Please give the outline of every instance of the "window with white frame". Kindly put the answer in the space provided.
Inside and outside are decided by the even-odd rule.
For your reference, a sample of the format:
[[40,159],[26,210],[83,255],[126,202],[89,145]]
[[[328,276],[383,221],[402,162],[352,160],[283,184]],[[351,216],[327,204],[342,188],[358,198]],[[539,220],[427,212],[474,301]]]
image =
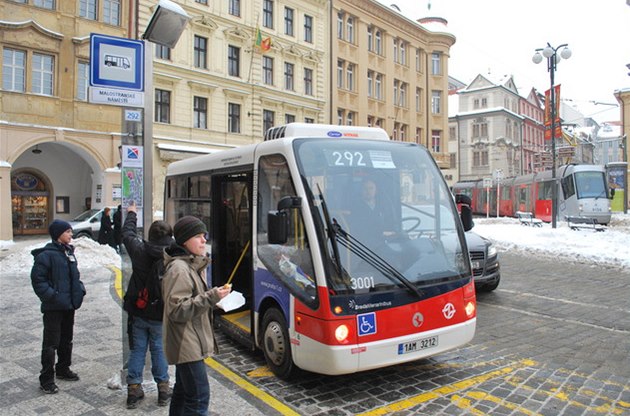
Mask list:
[[3,90],[8,91],[25,92],[26,84],[26,52],[24,51],[5,47],[3,50],[3,69],[2,73],[3,79]]
[[375,98],[379,100],[383,99],[382,98],[382,84],[383,78],[382,74],[378,74],[376,75],[375,84]]
[[355,125],[354,124],[354,114],[352,111],[348,111],[346,117],[346,121],[347,119],[346,125],[351,126]]
[[354,89],[354,64],[349,63],[347,66],[346,71],[346,88],[351,91],[355,90]]
[[240,17],[240,0],[228,0],[228,13],[233,16]]
[[79,61],[77,67],[77,76],[76,95],[76,99],[80,101],[88,101],[88,93],[90,70],[90,66],[89,62],[85,61]]
[[32,64],[32,86],[31,91],[32,93],[53,96],[54,76],[54,56],[36,53],[33,53]]
[[342,59],[338,59],[337,66],[337,87],[340,89],[344,87],[344,69],[345,63]]
[[312,96],[313,94],[313,69],[309,68],[304,68],[304,91],[305,95]]
[[416,112],[421,112],[421,107],[422,109],[421,102],[421,90],[418,86],[416,89],[415,98],[415,102]]
[[262,21],[264,27],[272,29],[274,28],[273,20],[274,10],[274,0],[263,0],[263,14]]
[[265,55],[261,58],[263,58],[263,72],[263,83],[269,85],[273,85],[273,81],[274,59],[271,57]]
[[397,63],[398,61],[398,39],[393,39],[393,61]]
[[208,111],[208,99],[204,97],[194,96],[193,102],[194,120],[194,128],[203,129],[207,129]]
[[488,136],[488,125],[486,120],[482,118],[478,118],[473,122],[472,127],[472,138],[477,139],[487,138]]
[[488,151],[486,150],[476,150],[478,151],[473,151],[473,167],[484,167],[488,166]]
[[344,124],[345,112],[343,109],[338,109],[337,112],[337,116],[338,120],[337,121],[337,125],[342,125]]
[[344,26],[345,14],[342,12],[338,12],[337,15],[337,35],[338,39],[344,39]]
[[367,94],[368,98],[373,96],[374,85],[374,72],[368,69],[367,74]]
[[315,119],[311,117],[305,117],[304,120],[305,123],[309,124],[313,124],[315,123]]
[[305,14],[304,17],[304,41],[309,43],[313,43],[313,17]]
[[155,93],[154,122],[170,123],[170,113],[171,93],[172,92],[156,88]]
[[418,48],[416,48],[416,56],[415,60],[416,66],[416,70],[417,72],[421,72],[421,50]]
[[393,102],[395,106],[398,106],[399,104],[399,95],[398,97],[399,91],[399,85],[400,81],[396,79],[394,79],[393,84]]
[[379,55],[383,55],[382,40],[382,34],[380,30],[376,30],[375,35],[375,42],[374,51]]
[[171,58],[171,51],[169,47],[163,45],[155,44],[154,43],[155,53],[155,57],[159,59],[168,60],[172,59]]
[[399,97],[399,101],[398,105],[402,107],[407,107],[407,84],[401,81],[400,86]]
[[374,36],[373,32],[374,30],[372,26],[371,25],[367,27],[367,47],[368,51],[372,51],[373,50],[373,46],[374,40],[373,41]]
[[441,131],[439,130],[432,130],[432,141],[431,148],[432,152],[436,153],[440,153],[442,149],[441,148]]
[[290,63],[285,63],[284,68],[285,89],[291,91],[295,90],[294,89],[294,64]]
[[442,74],[441,65],[441,53],[437,53],[433,52],[431,56],[432,56],[432,75],[440,75]]
[[86,19],[95,20],[97,19],[97,0],[79,0],[79,16]]
[[[55,1],[53,0],[34,0],[33,4],[34,6],[42,8],[51,10],[55,10]],[[26,1],[25,1],[21,1],[19,2],[26,3]]]
[[274,127],[275,119],[275,112],[270,110],[263,110],[263,132],[265,132],[271,128]]
[[352,17],[348,17],[346,23],[346,41],[350,43],[354,43],[354,18]]
[[294,36],[294,9],[287,7],[285,7],[284,18],[284,34],[290,36]]
[[294,123],[296,119],[295,115],[286,113],[288,114],[285,114],[285,124]]
[[120,24],[121,0],[103,0],[103,22],[112,25],[117,26]]
[[400,59],[399,63],[403,65],[407,65],[407,57],[406,50],[407,50],[405,42],[401,40],[400,43]]
[[228,133],[240,133],[241,129],[241,105],[236,103],[228,103]]
[[208,52],[207,47],[207,42],[208,42],[207,38],[195,35],[194,38],[194,65],[196,68],[207,69],[207,56]]
[[228,45],[228,73],[230,76],[239,77],[240,75],[240,48],[232,45]]
[[440,114],[441,112],[441,106],[442,92],[440,91],[435,90],[433,91],[432,92],[432,113],[435,114]]

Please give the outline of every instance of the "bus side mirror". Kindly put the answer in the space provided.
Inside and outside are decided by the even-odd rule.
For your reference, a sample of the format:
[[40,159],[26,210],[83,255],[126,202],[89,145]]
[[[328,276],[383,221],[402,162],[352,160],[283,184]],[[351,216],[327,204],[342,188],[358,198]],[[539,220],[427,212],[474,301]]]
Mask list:
[[614,199],[615,192],[615,188],[610,188],[610,198],[611,200]]
[[284,244],[287,242],[290,229],[288,210],[302,207],[301,206],[301,198],[296,196],[285,196],[278,202],[277,211],[270,211],[268,214],[268,240],[270,244]]
[[286,211],[270,211],[267,218],[268,220],[268,240],[269,244],[279,244],[281,245],[286,243],[288,238],[289,228],[289,217]]
[[471,230],[474,226],[472,211],[471,204],[472,206],[472,201],[470,197],[466,195],[462,194],[455,194],[455,201],[460,211],[460,218],[465,232]]

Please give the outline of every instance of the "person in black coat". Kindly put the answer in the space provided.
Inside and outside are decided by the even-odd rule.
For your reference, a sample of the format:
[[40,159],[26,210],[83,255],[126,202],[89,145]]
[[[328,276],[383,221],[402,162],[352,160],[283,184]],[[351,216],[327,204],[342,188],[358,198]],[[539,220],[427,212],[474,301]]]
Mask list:
[[128,327],[130,347],[127,381],[128,389],[127,408],[133,409],[144,396],[142,386],[144,365],[148,347],[151,353],[152,371],[153,377],[158,386],[158,405],[167,406],[171,393],[169,382],[168,365],[163,351],[162,334],[162,324],[164,304],[161,295],[159,274],[163,268],[163,249],[173,244],[172,227],[164,221],[154,221],[149,228],[149,242],[137,236],[137,208],[133,202],[128,208],[122,231],[122,241],[131,259],[132,273],[124,299],[124,308],[128,314]]
[[112,223],[110,215],[111,210],[109,207],[105,207],[101,219],[101,224],[99,232],[98,241],[101,244],[106,244],[113,245],[113,234]]
[[[31,281],[34,291],[41,301],[41,311],[43,315],[43,338],[41,358],[42,369],[39,378],[41,390],[47,394],[53,394],[58,392],[58,388],[55,382],[55,372],[58,379],[73,381],[79,380],[79,376],[70,369],[71,361],[75,310],[79,309],[86,293],[84,285],[81,280],[73,247],[70,243],[72,239],[72,229],[70,223],[60,220],[54,220],[49,227],[49,231],[52,241],[42,248],[34,249],[31,253],[34,257],[34,263],[31,272]],[[58,359],[55,366],[55,352]]]
[[117,209],[113,216],[113,247],[118,253],[119,251],[122,240],[122,206],[118,205]]

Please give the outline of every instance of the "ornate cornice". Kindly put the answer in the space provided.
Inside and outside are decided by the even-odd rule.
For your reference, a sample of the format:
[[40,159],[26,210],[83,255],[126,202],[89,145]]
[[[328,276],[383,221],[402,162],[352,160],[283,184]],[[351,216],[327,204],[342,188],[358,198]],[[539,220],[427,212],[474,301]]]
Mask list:
[[31,19],[26,21],[18,22],[14,22],[0,21],[0,29],[13,30],[28,28],[32,28],[38,32],[44,35],[58,40],[64,40],[64,35],[45,28],[35,21]]

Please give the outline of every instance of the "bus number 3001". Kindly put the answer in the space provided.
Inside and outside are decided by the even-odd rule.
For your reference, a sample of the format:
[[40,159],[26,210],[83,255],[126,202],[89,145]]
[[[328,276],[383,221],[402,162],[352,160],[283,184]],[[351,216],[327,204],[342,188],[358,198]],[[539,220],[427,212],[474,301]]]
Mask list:
[[356,290],[359,289],[366,289],[373,288],[374,286],[374,280],[373,276],[367,276],[363,277],[351,278],[351,285],[352,289]]

